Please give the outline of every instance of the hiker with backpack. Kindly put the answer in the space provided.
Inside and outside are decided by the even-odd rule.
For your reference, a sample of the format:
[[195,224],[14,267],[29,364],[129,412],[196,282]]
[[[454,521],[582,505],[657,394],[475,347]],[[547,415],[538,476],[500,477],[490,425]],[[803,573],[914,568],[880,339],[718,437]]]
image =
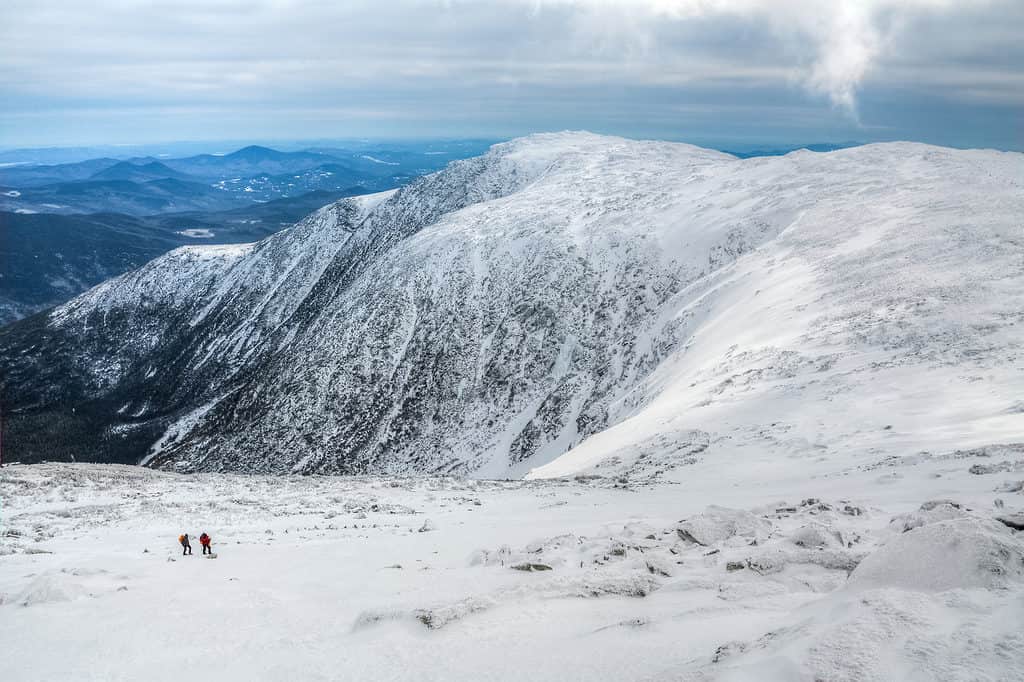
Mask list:
[[211,543],[211,539],[209,535],[205,532],[203,532],[199,539],[202,547],[202,552],[205,556],[207,554],[212,555]]
[[183,548],[183,555],[192,555],[192,549],[190,543],[188,534],[184,532],[179,538],[179,542]]

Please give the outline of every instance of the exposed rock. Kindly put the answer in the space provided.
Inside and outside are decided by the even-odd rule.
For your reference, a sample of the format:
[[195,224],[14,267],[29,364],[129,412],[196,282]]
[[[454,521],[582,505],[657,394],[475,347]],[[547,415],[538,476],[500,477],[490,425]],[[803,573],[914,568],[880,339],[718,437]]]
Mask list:
[[529,572],[542,571],[548,571],[552,570],[552,567],[548,565],[540,563],[536,563],[524,562],[525,563],[516,564],[510,567],[514,570]]
[[972,465],[969,469],[969,473],[977,475],[984,475],[1005,472],[1015,472],[1024,470],[1024,460],[1013,461],[1005,460],[1000,462],[991,464],[978,464]]
[[933,500],[923,503],[920,507],[920,511],[930,511],[941,506],[948,506],[960,510],[962,505],[954,501],[946,499],[941,499],[939,500]]
[[1012,529],[1019,531],[1024,530],[1024,513],[1017,513],[1017,514],[998,516],[996,520]]
[[645,560],[645,565],[649,573],[666,577],[670,577],[674,574],[674,569],[672,564],[657,557],[650,557]]
[[748,646],[745,642],[739,641],[732,641],[717,647],[711,659],[712,663],[718,663],[724,659],[745,652]]

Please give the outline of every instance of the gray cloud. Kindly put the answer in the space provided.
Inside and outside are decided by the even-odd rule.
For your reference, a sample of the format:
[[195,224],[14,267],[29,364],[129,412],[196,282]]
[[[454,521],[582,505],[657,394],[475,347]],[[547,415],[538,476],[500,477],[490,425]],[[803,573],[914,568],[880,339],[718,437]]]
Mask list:
[[1024,10],[1017,2],[897,0],[547,0],[343,2],[293,2],[285,0],[72,3],[6,0],[0,9],[0,144],[38,143],[48,136],[85,137],[112,135],[104,114],[137,136],[204,135],[220,135],[223,126],[249,135],[356,134],[515,134],[541,126],[597,127],[633,134],[743,136],[744,121],[764,127],[766,138],[790,136],[798,119],[810,135],[870,136],[874,126],[885,126],[885,108],[877,106],[877,93],[946,101],[959,110],[972,106],[1001,110],[1007,122],[1024,103],[1019,36]]

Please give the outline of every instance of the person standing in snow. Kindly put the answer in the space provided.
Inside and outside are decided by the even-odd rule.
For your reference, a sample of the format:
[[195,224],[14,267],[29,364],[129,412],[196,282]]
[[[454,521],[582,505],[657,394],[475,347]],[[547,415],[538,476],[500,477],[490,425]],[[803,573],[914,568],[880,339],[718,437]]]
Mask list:
[[183,555],[191,555],[192,551],[190,543],[188,534],[186,533],[179,536],[179,541],[183,548]]
[[209,535],[205,532],[203,532],[199,539],[202,547],[202,552],[204,555],[208,554],[212,555],[211,543],[211,539]]

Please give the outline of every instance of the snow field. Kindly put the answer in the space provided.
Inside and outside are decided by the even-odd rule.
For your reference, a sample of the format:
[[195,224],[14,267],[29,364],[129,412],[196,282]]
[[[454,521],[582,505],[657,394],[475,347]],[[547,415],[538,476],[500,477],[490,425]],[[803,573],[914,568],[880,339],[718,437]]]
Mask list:
[[[610,480],[488,481],[441,479],[177,475],[115,465],[17,465],[0,470],[4,509],[0,563],[0,637],[20,654],[7,662],[5,680],[174,679],[193,671],[223,679],[629,679],[748,679],[773,680],[1010,679],[1024,664],[1024,539],[996,519],[1024,509],[1016,471],[972,475],[970,468],[990,455],[893,465],[907,476],[897,486],[879,481],[879,469],[857,470],[835,478],[763,478],[760,485],[734,486],[727,475],[710,477],[694,466],[690,482],[651,485],[613,484]],[[181,532],[211,532],[217,558],[182,557],[176,539]]]

